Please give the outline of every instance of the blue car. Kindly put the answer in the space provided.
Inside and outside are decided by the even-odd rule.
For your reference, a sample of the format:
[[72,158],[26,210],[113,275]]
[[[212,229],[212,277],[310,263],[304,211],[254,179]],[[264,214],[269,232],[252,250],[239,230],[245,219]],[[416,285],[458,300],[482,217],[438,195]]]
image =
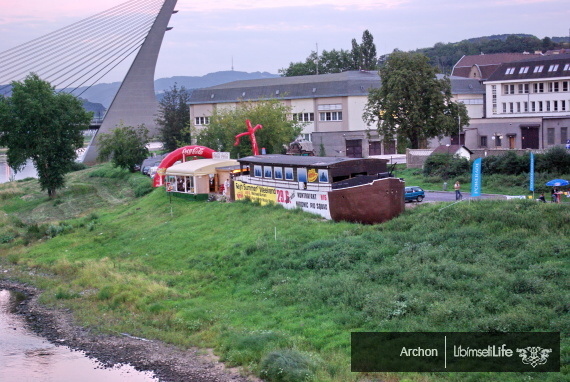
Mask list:
[[424,199],[425,195],[425,194],[424,190],[420,187],[416,186],[413,186],[409,187],[405,187],[405,202],[411,201],[415,201],[420,202]]

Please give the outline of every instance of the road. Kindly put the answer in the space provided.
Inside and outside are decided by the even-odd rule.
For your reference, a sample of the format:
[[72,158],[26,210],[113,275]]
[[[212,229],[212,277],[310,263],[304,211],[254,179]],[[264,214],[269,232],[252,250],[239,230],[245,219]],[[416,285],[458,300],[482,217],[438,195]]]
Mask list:
[[[455,201],[455,191],[425,191],[425,197],[424,202],[438,202]],[[504,200],[507,198],[503,195],[487,194],[483,194],[477,199],[497,199]],[[471,197],[469,192],[462,192],[463,197],[464,201]]]

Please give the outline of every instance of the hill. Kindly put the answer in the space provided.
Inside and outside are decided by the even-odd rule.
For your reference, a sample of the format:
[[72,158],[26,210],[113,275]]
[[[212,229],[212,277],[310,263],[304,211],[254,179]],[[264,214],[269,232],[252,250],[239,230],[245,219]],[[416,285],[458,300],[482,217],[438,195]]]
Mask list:
[[[245,203],[191,202],[175,197],[169,199],[162,188],[136,199],[128,184],[143,175],[125,173],[121,179],[116,173],[100,167],[73,173],[65,191],[56,202],[39,193],[36,181],[30,180],[0,186],[0,279],[11,278],[43,288],[42,301],[73,311],[80,323],[102,333],[124,333],[152,340],[161,340],[183,347],[213,347],[228,365],[243,365],[266,381],[296,381],[345,382],[381,380],[448,381],[518,381],[523,380],[570,381],[568,372],[569,340],[562,335],[562,373],[519,373],[359,374],[350,372],[350,331],[408,332],[461,331],[494,332],[569,332],[569,266],[566,249],[570,246],[570,209],[565,205],[524,201],[484,201],[458,204],[441,212],[438,204],[423,204],[384,224],[373,226],[325,221],[307,213]],[[89,199],[105,209],[90,210]]]
[[[203,76],[179,76],[167,78],[163,78],[155,80],[155,90],[158,96],[176,83],[179,86],[183,86],[190,90],[218,85],[229,82],[242,80],[279,77],[277,75],[266,72],[255,72],[251,73],[236,71],[219,71],[221,72],[210,73]],[[80,88],[80,92],[85,90],[81,97],[87,99],[91,102],[102,104],[105,108],[109,107],[114,97],[120,86],[120,82],[93,85],[90,89]]]

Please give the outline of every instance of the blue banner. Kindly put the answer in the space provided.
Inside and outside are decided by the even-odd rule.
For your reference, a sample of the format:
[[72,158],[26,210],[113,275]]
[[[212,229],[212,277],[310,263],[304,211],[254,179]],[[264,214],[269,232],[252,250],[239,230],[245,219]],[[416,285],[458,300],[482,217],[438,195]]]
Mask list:
[[482,159],[478,157],[473,163],[472,175],[471,190],[471,197],[477,197],[481,195],[481,171]]
[[532,152],[530,154],[530,191],[533,191],[534,193],[534,156]]

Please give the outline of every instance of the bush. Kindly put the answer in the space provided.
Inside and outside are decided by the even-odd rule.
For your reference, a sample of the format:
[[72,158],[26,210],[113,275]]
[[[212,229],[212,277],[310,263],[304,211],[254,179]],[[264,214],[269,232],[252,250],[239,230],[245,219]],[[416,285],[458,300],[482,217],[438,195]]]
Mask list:
[[87,165],[81,162],[73,162],[70,166],[69,170],[70,172],[74,172],[83,170],[87,169]]
[[280,350],[269,353],[261,362],[261,376],[272,382],[297,382],[308,381],[312,379],[315,366],[313,361],[306,355],[294,350]]
[[129,179],[129,184],[134,193],[135,197],[141,197],[149,193],[153,190],[152,180],[150,178],[143,176],[134,176]]
[[461,157],[444,154],[435,154],[429,156],[425,162],[423,172],[424,176],[439,177],[444,178],[442,179],[456,178],[460,176],[468,174],[470,170],[470,165],[468,160]]

